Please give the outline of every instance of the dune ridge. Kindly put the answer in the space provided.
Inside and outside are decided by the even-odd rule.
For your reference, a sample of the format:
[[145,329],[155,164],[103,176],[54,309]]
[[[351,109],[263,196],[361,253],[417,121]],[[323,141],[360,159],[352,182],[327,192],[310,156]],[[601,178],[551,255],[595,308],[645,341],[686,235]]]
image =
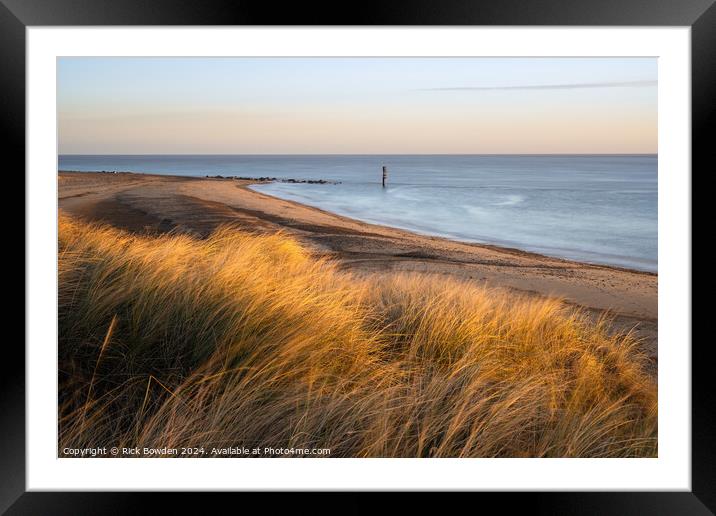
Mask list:
[[359,275],[341,267],[337,259],[318,255],[286,231],[255,233],[233,225],[220,225],[204,237],[184,233],[140,234],[59,214],[59,291],[60,449],[103,445],[124,447],[201,446],[208,450],[229,446],[327,448],[331,457],[640,457],[657,455],[657,401],[655,379],[647,372],[648,361],[634,332],[615,332],[607,316],[595,320],[583,310],[554,298],[529,296],[441,275],[392,271]]

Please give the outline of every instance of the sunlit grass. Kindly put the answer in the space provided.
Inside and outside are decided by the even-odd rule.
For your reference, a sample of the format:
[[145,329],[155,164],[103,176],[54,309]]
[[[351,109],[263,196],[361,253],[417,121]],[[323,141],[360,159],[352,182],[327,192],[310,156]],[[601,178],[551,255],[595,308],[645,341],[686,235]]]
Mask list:
[[611,334],[607,320],[596,322],[558,300],[530,298],[443,277],[386,273],[361,278],[339,270],[333,262],[317,258],[287,234],[253,235],[226,226],[204,240],[184,235],[142,236],[77,221],[61,215],[59,226],[59,303],[60,447],[272,447],[331,448],[331,457],[567,457],[656,456],[657,391],[632,334]]

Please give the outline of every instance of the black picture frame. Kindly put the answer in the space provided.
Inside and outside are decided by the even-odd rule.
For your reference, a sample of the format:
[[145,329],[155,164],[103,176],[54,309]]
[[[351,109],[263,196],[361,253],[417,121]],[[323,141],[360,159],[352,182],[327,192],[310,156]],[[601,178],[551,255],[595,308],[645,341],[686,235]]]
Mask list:
[[[690,26],[692,39],[692,169],[704,174],[714,169],[716,153],[712,138],[716,109],[716,7],[713,0],[509,0],[482,2],[466,0],[414,0],[410,2],[288,3],[278,6],[268,1],[247,3],[228,0],[0,0],[0,124],[8,167],[25,171],[25,30],[28,26],[139,25],[558,25],[587,26]],[[709,382],[713,366],[708,356],[711,341],[698,341],[692,348],[692,492],[515,493],[472,493],[470,502],[456,494],[456,501],[482,508],[484,502],[498,503],[501,510],[509,511],[518,508],[539,514],[713,514],[716,510],[716,466],[714,390]],[[209,495],[213,506],[226,501],[230,494],[134,493],[51,493],[25,492],[25,354],[17,339],[6,338],[3,354],[4,365],[0,378],[0,470],[0,511],[9,514],[116,514],[156,512],[163,514],[190,511],[196,501],[207,511]],[[328,494],[304,494],[286,501],[294,512],[325,510],[347,513],[372,512],[376,495],[352,493],[338,501]],[[401,513],[425,506],[424,495],[416,493],[403,497]],[[241,504],[261,502],[267,495],[241,493]],[[271,496],[271,507],[283,499]],[[690,346],[688,342],[668,344]],[[24,192],[24,181],[17,186]],[[305,496],[321,499],[308,501]]]

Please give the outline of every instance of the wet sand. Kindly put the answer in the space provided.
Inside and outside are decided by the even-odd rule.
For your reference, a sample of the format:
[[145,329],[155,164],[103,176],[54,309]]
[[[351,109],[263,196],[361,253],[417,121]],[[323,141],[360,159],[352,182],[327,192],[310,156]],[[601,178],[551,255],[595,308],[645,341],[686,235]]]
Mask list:
[[345,269],[358,273],[381,273],[396,271],[443,274],[541,296],[554,296],[589,310],[597,317],[606,309],[615,316],[615,328],[624,329],[633,328],[644,340],[644,348],[656,365],[657,347],[657,274],[559,259],[508,248],[452,241],[444,238],[425,236],[398,229],[361,222],[311,207],[265,195],[248,189],[249,181],[135,174],[60,172],[58,178],[59,209],[88,220],[105,222],[130,231],[150,232],[182,231],[204,237],[221,224],[232,223],[246,230],[258,232],[286,231],[307,244],[318,253],[336,258]]

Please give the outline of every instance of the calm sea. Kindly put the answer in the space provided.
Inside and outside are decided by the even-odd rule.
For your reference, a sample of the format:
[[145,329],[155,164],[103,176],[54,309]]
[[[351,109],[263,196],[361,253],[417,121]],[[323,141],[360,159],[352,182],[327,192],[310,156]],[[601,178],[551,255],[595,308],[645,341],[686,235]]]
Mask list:
[[[252,186],[257,191],[317,207],[360,220],[466,241],[503,245],[565,258],[653,271],[657,271],[657,156],[651,155],[304,155],[184,155],[98,156],[60,155],[59,170],[100,171],[125,171],[194,176],[217,175],[334,180],[341,184],[309,184],[271,183]],[[382,165],[388,166],[387,189],[381,187]]]

